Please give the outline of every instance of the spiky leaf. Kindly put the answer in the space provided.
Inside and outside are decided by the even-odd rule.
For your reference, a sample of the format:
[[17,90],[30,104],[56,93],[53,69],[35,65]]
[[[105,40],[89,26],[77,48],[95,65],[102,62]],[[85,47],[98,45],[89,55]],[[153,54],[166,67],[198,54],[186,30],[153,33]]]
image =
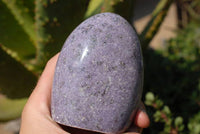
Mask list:
[[36,23],[35,21],[37,32],[37,41],[39,46],[37,51],[38,57],[38,61],[41,67],[45,64],[48,59],[56,53],[59,52],[65,40],[75,27],[83,21],[85,12],[86,11],[89,0],[55,0],[57,1],[49,0],[36,0]]
[[0,96],[0,121],[6,121],[18,118],[19,117],[20,117],[22,111],[25,104],[27,100],[26,98],[22,99],[14,99],[14,100],[3,97]]
[[85,18],[87,18],[98,13],[107,12],[113,12],[118,14],[125,18],[130,22],[131,22],[131,19],[133,11],[133,4],[134,0],[91,0],[89,4],[88,9],[85,15]]
[[153,12],[151,16],[151,18],[149,22],[147,24],[142,32],[139,37],[140,37],[141,42],[142,46],[143,49],[147,48],[150,42],[158,31],[167,13],[169,8],[173,1],[174,0],[161,0],[158,4],[154,11]]
[[31,92],[34,87],[37,80],[37,77],[32,72],[28,70],[18,61],[12,57],[0,46],[0,86],[0,93],[2,93],[6,95],[7,97],[16,98],[26,97],[30,95]]
[[12,1],[4,0],[0,0],[0,44],[2,44],[4,45],[8,48],[14,51],[18,54],[20,58],[25,59],[29,58],[34,57],[35,53],[34,40],[33,22],[32,13],[25,13],[30,11],[29,10],[21,5],[13,3],[16,0]]

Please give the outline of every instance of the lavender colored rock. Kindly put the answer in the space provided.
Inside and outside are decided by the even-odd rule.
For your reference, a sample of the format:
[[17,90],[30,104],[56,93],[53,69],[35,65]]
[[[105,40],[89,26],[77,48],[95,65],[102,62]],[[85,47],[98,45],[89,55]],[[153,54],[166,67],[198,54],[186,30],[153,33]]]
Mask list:
[[141,98],[143,77],[143,64],[140,44],[137,35],[129,23],[120,16],[112,13],[103,13],[94,16],[81,23],[71,34],[67,39],[63,47],[58,60],[55,72],[53,84],[52,94],[51,111],[53,120],[59,123],[67,126],[105,133],[117,133],[124,130],[130,123],[130,117],[133,116],[137,108]]

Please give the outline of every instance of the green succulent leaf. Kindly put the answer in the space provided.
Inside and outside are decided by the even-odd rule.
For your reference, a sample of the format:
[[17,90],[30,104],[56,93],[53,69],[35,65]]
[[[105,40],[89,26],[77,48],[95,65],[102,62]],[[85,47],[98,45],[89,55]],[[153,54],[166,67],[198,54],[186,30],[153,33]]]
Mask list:
[[145,97],[147,101],[149,101],[153,102],[155,99],[155,97],[153,93],[152,92],[148,92],[146,95],[146,97]]
[[189,131],[190,129],[190,134],[199,134],[200,132],[200,112],[199,112],[193,116],[189,121],[188,126]]
[[85,15],[85,18],[87,18],[96,14],[104,12],[113,12],[118,14],[125,18],[129,21],[131,22],[133,10],[133,6],[134,2],[133,0],[91,0],[88,7],[87,11]]
[[183,118],[179,116],[175,118],[174,122],[175,126],[180,126],[183,122]]
[[156,99],[156,102],[155,102],[157,106],[157,109],[160,109],[163,105],[163,101],[159,99]]
[[166,15],[169,8],[173,1],[174,0],[161,0],[158,4],[157,6],[153,12],[150,20],[147,24],[142,32],[139,36],[141,41],[142,47],[143,49],[147,48],[150,42],[158,31]]
[[28,13],[25,16],[26,9],[21,6],[18,5],[13,3],[15,1],[1,0],[0,3],[0,44],[2,44],[8,48],[16,52],[18,52],[17,53],[21,59],[25,60],[26,59],[34,58],[35,53],[34,40],[33,22],[33,18],[30,17]]
[[44,0],[41,2],[40,0],[36,0],[36,13],[35,11],[36,18],[35,23],[37,31],[37,45],[38,43],[37,52],[37,61],[40,68],[44,67],[44,66],[48,59],[54,55],[61,50],[61,48],[65,41],[67,37],[77,25],[79,25],[84,19],[84,15],[86,11],[89,1],[90,0],[59,0],[55,1],[49,0]]
[[154,118],[155,122],[159,122],[161,119],[161,112],[160,111],[156,111],[153,116],[154,116]]
[[33,15],[32,17],[29,13],[29,9],[26,7],[24,5],[23,1],[11,0],[2,0],[2,1],[7,7],[12,14],[18,22],[25,32],[30,38],[34,43],[36,46],[36,35],[34,29],[34,22]]
[[35,75],[29,70],[21,63],[15,59],[10,55],[0,46],[0,86],[0,93],[2,93],[11,98],[18,98],[25,97],[29,96],[31,92],[34,87],[37,80],[37,76]]
[[171,112],[168,106],[164,105],[166,106],[164,106],[162,111],[167,115],[170,115],[171,113]]
[[87,18],[93,15],[97,14],[101,12],[102,8],[101,8],[103,5],[104,0],[91,0],[88,6],[88,9],[86,13],[85,14],[85,18]]
[[10,120],[15,119],[21,116],[21,113],[25,104],[27,100],[27,98],[19,99],[9,99],[5,97],[0,96],[0,121],[6,121]]

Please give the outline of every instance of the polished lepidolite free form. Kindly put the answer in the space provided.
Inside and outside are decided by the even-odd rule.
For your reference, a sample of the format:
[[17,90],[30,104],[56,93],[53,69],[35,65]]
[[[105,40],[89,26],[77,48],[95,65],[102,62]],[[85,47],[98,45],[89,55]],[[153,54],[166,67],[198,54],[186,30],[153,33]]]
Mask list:
[[62,49],[58,59],[55,71],[52,93],[51,110],[53,120],[63,125],[94,131],[106,133],[118,133],[127,128],[130,124],[130,120],[136,111],[141,98],[143,79],[143,64],[140,44],[137,35],[129,23],[125,19],[118,15],[111,13],[102,13],[89,18],[80,24],[70,35],[67,39]]

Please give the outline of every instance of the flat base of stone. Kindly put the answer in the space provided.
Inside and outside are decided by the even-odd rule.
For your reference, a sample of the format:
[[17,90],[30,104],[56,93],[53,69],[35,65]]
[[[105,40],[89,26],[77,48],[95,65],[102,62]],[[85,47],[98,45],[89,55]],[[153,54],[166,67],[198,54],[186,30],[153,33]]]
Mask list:
[[103,132],[99,131],[91,130],[86,129],[74,126],[67,126],[56,121],[61,128],[67,132],[71,133],[72,134],[120,134],[126,132],[129,128],[130,127],[132,126],[134,122],[133,120],[135,119],[136,113],[137,110],[134,110],[131,115],[128,121],[127,122],[127,123],[124,128],[124,129],[118,132],[113,133],[111,132]]
[[103,134],[103,133],[91,131],[77,128],[67,126],[60,124],[59,124],[62,128],[64,130],[72,134]]
[[102,132],[93,130],[89,130],[81,128],[76,127],[68,126],[58,123],[59,126],[64,130],[69,133],[74,134],[118,134],[123,133],[121,131],[117,133],[118,132],[113,133],[109,132]]

